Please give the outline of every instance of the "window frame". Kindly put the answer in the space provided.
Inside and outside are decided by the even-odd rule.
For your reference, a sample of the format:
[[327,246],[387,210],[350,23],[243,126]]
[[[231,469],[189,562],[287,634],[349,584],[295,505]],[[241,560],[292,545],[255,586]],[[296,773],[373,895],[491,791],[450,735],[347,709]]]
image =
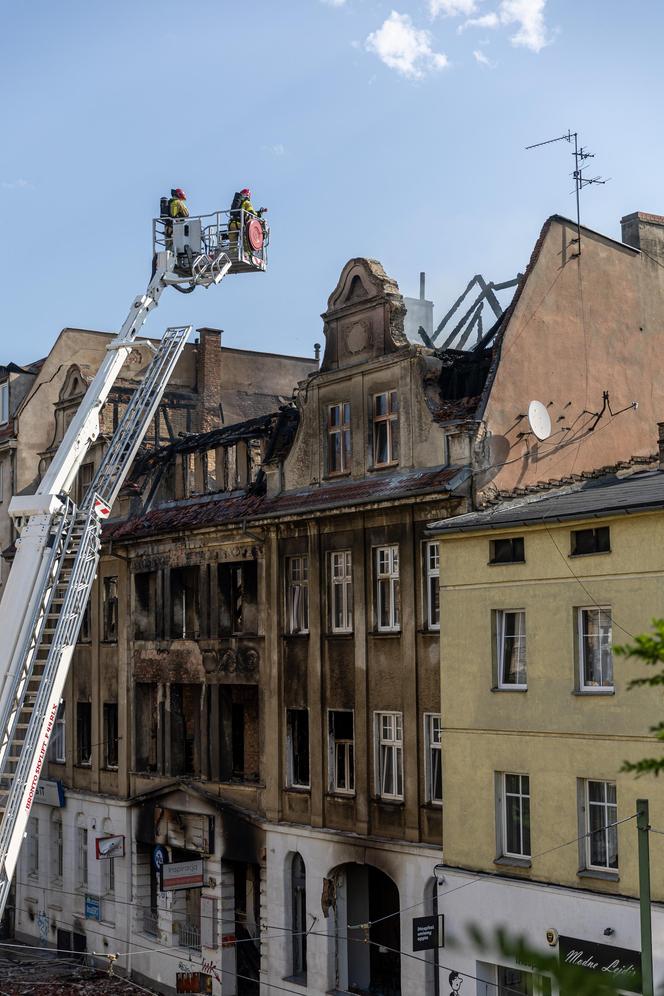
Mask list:
[[[286,712],[286,788],[291,789],[306,791],[311,789],[311,752],[309,708],[287,707]],[[295,781],[294,748],[292,717],[294,713],[306,715],[307,729],[307,770],[308,778],[306,782]]]
[[[609,525],[599,526],[585,527],[581,529],[570,530],[570,557],[575,557],[592,556],[611,552],[611,534]],[[577,537],[581,534],[587,534],[591,533],[596,548],[588,550],[577,550]],[[605,535],[608,545],[606,549],[597,549],[600,534]]]
[[[398,391],[395,387],[384,391],[378,392],[371,396],[372,428],[372,459],[371,463],[373,468],[381,468],[393,466],[399,463],[400,455],[400,441],[399,437],[400,425],[400,409]],[[378,461],[378,443],[379,433],[377,428],[385,424],[387,460],[383,461]],[[386,398],[386,412],[377,415],[377,403],[380,398]]]
[[[496,649],[496,686],[499,690],[510,691],[524,691],[528,690],[527,665],[527,635],[526,612],[525,608],[494,609]],[[508,614],[522,616],[523,625],[522,632],[515,639],[522,639],[523,643],[525,682],[512,682],[506,681],[504,676],[506,659],[505,652],[505,618]]]
[[[583,819],[584,833],[583,860],[584,870],[591,872],[600,872],[618,876],[620,866],[619,859],[617,786],[616,780],[585,778],[583,782],[583,804],[584,810]],[[601,825],[604,829],[604,843],[608,859],[611,830],[615,836],[615,847],[616,861],[615,865],[607,864],[602,865],[592,862],[592,854],[593,836],[601,831],[591,830],[591,808],[601,808],[605,814]],[[591,784],[603,786],[605,799],[601,802],[590,801],[590,788]],[[608,787],[613,787],[615,802],[608,802]],[[612,818],[609,818],[609,809],[613,810]]]
[[[525,536],[513,536],[499,537],[490,540],[489,561],[489,565],[497,565],[520,564],[525,563]],[[497,543],[509,543],[513,554],[514,548],[514,543],[520,541],[522,549],[520,557],[510,557],[510,559],[498,559],[495,554]]]
[[[612,647],[612,632],[613,626],[612,607],[605,605],[592,605],[590,606],[580,606],[576,608],[576,631],[578,654],[577,682],[579,691],[585,694],[613,694],[615,690]],[[586,656],[584,640],[584,614],[593,612],[600,613],[608,613],[610,622],[610,633],[608,642],[611,680],[611,684],[597,684],[587,683],[585,675],[586,667]],[[601,632],[599,636],[600,644],[600,666],[603,676],[604,668],[601,654],[602,650],[601,637]]]
[[[92,738],[93,717],[92,712],[92,705],[91,701],[81,700],[76,702],[76,765],[80,767],[84,767],[88,768],[92,766],[93,753]],[[86,717],[88,725],[88,739],[87,744],[84,740],[82,733],[84,725],[84,717]],[[87,746],[90,750],[86,760],[84,757],[83,748]]]
[[[309,611],[309,559],[308,554],[295,554],[286,557],[286,604],[285,608],[286,620],[286,632],[292,636],[299,636],[308,635],[310,622]],[[303,621],[307,625],[295,628],[295,614],[302,611]],[[304,598],[296,609],[294,593],[296,589],[304,593]],[[301,574],[299,578],[293,578],[293,567],[296,562],[300,562]]]
[[[330,632],[334,634],[352,634],[354,629],[353,610],[353,582],[352,549],[328,551],[327,557],[328,569],[329,615]],[[341,613],[343,621],[340,625],[336,624],[336,600],[337,589],[341,589]],[[335,577],[335,561],[339,557],[342,573]]]
[[[400,590],[400,552],[398,543],[373,547],[374,595],[375,630],[379,633],[399,633],[401,629]],[[388,612],[389,620],[386,625],[381,625],[381,620],[383,604],[383,591],[384,587],[380,582],[387,582],[388,600]],[[386,554],[389,562],[388,571],[381,571],[379,566],[381,554]]]
[[[119,577],[115,575],[105,575],[102,580],[102,643],[109,644],[117,644],[119,635]],[[114,594],[111,593],[114,585]]]
[[[405,797],[404,774],[404,762],[403,715],[402,711],[378,711],[374,713],[375,719],[375,785],[377,798],[389,802],[403,802]],[[392,788],[397,791],[388,792],[384,790],[388,766],[383,764],[383,760],[389,752],[392,757]],[[383,734],[383,719],[392,719],[393,736],[387,738]]]
[[[104,770],[118,770],[119,764],[119,707],[117,702],[103,702],[103,746]],[[114,724],[115,736],[113,739],[109,735],[109,727],[112,710],[114,710],[115,719]],[[114,755],[111,753],[110,746],[112,742],[114,745]],[[111,759],[115,757],[114,761]]]
[[[529,774],[521,772],[500,772],[501,801],[501,845],[500,849],[501,857],[512,860],[528,862],[532,860],[531,813],[531,801],[530,778]],[[519,798],[519,837],[522,850],[518,852],[508,850],[508,811],[507,802],[508,798]],[[526,798],[528,802],[528,852],[524,852],[524,811],[523,802]],[[508,792],[506,779],[510,777],[515,777],[519,779],[519,793]],[[523,792],[523,778],[528,779],[527,792]]]
[[51,855],[51,873],[50,878],[52,883],[62,883],[64,875],[64,840],[63,821],[60,813],[56,812],[51,819],[51,844],[52,848]]
[[0,385],[0,425],[6,425],[9,421],[9,380],[4,380]]
[[[424,540],[424,574],[426,590],[425,604],[426,608],[426,628],[430,631],[440,632],[440,541],[434,540]],[[435,566],[432,566],[432,553],[435,547]],[[434,600],[432,585],[435,586],[436,596]],[[437,615],[437,622],[433,619]]]
[[[58,707],[53,731],[49,745],[49,762],[52,763],[62,764],[66,763],[66,704],[64,700],[61,700]],[[57,748],[61,744],[62,749],[59,755]]]
[[[426,789],[426,800],[429,805],[443,806],[442,755],[442,717],[441,713],[426,712],[424,716],[425,775]],[[437,762],[440,775],[441,791],[439,799],[435,797],[435,786],[434,760],[435,754],[438,754]],[[435,739],[435,722],[438,722],[437,739]]]
[[[352,462],[351,402],[340,401],[327,405],[326,426],[326,476],[331,477],[337,477],[351,473]],[[332,454],[337,452],[333,442],[334,437],[339,437],[338,448],[340,463],[339,468],[333,468]],[[334,423],[332,417],[332,412],[337,410],[339,421]]]
[[76,888],[81,891],[87,889],[89,880],[88,857],[88,828],[85,826],[78,825],[76,829]]
[[[330,794],[351,797],[356,795],[355,784],[355,715],[352,709],[329,709],[327,710],[328,718],[328,789]],[[351,715],[353,735],[351,739],[337,737],[334,729],[333,716],[340,713]],[[347,782],[350,782],[350,787],[342,787],[337,784],[337,746],[342,746],[346,748],[343,752],[345,756],[344,767]]]

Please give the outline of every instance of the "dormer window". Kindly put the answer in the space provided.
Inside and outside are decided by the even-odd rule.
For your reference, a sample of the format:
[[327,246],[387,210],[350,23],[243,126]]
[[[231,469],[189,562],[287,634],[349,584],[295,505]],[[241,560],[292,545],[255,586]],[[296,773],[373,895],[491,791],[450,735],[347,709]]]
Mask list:
[[8,382],[0,383],[0,424],[4,424],[8,422],[9,418],[9,387]]
[[399,458],[399,409],[398,394],[396,390],[391,390],[373,396],[373,467],[381,467],[397,463]]
[[351,450],[350,403],[336,403],[328,407],[327,433],[328,439],[328,476],[351,472]]

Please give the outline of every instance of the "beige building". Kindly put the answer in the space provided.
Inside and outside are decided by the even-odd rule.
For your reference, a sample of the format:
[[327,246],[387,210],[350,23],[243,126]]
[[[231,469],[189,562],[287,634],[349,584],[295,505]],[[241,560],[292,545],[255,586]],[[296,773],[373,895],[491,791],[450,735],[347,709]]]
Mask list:
[[[590,481],[542,497],[519,500],[441,523],[434,531],[441,544],[441,649],[443,784],[443,848],[446,882],[440,898],[449,934],[462,938],[466,925],[475,922],[490,932],[499,927],[527,936],[532,946],[569,960],[571,951],[583,951],[602,967],[615,962],[637,966],[640,952],[636,814],[638,798],[649,798],[651,826],[664,830],[664,788],[653,778],[636,779],[621,766],[662,752],[650,730],[662,721],[662,699],[650,688],[629,689],[630,681],[646,672],[638,661],[614,655],[612,647],[650,629],[652,619],[661,617],[664,592],[664,471],[652,470]],[[469,944],[454,953],[454,968],[480,980],[464,982],[464,992],[492,993],[547,991],[522,967],[476,953]],[[656,989],[664,980],[664,836],[650,834]]]

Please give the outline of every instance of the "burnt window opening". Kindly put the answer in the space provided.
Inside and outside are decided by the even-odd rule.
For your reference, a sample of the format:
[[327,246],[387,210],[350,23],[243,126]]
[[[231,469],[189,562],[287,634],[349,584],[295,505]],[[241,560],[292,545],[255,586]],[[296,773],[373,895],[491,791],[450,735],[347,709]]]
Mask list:
[[606,552],[610,552],[610,526],[598,527],[571,531],[571,555],[575,556],[593,554]]
[[117,703],[104,703],[103,708],[103,721],[104,733],[103,737],[104,759],[104,767],[109,768],[117,768],[118,764],[118,707]]
[[248,561],[237,564],[219,564],[218,571],[219,632],[221,636],[248,634],[258,633],[257,578],[257,561]]
[[117,642],[118,634],[118,577],[105,577],[103,581],[103,607],[102,614],[103,618],[102,637],[103,642]]
[[90,702],[78,702],[76,712],[76,750],[77,764],[87,766],[91,765],[92,757],[92,706]]
[[200,635],[199,612],[199,580],[200,572],[198,567],[181,567],[170,569],[170,597],[171,607],[170,634],[172,639],[196,639]]
[[156,772],[158,768],[158,709],[157,684],[137,683],[134,687],[135,748],[135,762],[136,770],[140,772]]
[[297,787],[309,787],[310,782],[309,761],[309,738],[308,709],[287,709],[287,785]]
[[259,778],[260,762],[259,709],[258,690],[256,686],[235,685],[220,688],[220,775],[222,781],[258,782]]
[[156,585],[157,577],[156,572],[142,572],[134,574],[134,637],[138,640],[150,640],[156,638]]
[[490,540],[490,564],[525,563],[525,546],[523,537],[511,537]]
[[466,398],[473,398],[482,394],[491,363],[492,355],[491,350],[484,350],[476,354],[475,352],[465,353],[450,350],[445,352],[440,377],[441,396],[444,401],[456,401]]
[[76,504],[80,505],[85,497],[94,477],[94,462],[88,462],[81,465],[76,478],[76,482],[74,490]]
[[171,731],[170,774],[175,775],[199,775],[199,763],[200,706],[201,686],[192,684],[172,684],[170,689]]
[[79,643],[89,643],[91,640],[91,608],[90,601],[88,601],[85,608],[82,619],[78,640]]

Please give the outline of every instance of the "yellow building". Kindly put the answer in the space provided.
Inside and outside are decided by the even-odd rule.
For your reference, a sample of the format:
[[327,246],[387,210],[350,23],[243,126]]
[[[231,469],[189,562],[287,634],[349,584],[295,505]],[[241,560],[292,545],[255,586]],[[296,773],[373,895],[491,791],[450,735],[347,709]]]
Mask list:
[[[447,932],[460,938],[467,923],[474,922],[490,932],[500,925],[528,937],[531,944],[566,961],[589,955],[599,969],[614,962],[638,964],[640,950],[636,812],[638,798],[649,798],[651,826],[664,831],[664,783],[651,777],[639,779],[621,771],[623,763],[662,753],[649,730],[664,719],[664,702],[655,689],[628,689],[630,681],[648,670],[638,661],[613,654],[612,646],[650,629],[653,618],[664,616],[664,472],[657,470],[593,481],[448,520],[433,527],[440,542],[444,885],[441,892]],[[455,969],[465,974],[463,993],[546,992],[522,966],[510,965],[463,946],[454,953]],[[664,835],[650,834],[656,989],[664,979]]]

